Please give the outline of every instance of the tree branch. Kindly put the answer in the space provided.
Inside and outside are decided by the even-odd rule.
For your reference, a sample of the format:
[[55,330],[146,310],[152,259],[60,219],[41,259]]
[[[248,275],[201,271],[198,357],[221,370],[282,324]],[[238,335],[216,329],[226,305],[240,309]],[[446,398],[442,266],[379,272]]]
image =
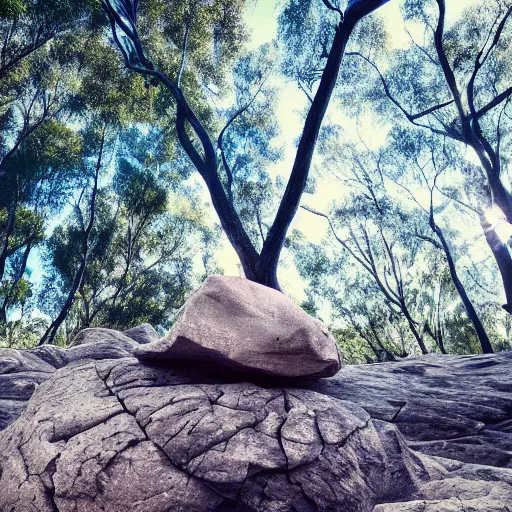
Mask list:
[[256,92],[248,102],[234,113],[230,118],[219,134],[217,141],[217,145],[220,151],[223,165],[227,175],[227,193],[230,204],[233,205],[233,196],[232,189],[233,175],[232,170],[227,161],[223,144],[223,139],[226,131],[236,119],[247,111],[254,102],[263,87],[265,80],[262,80]]
[[431,107],[425,110],[415,114],[410,114],[391,93],[387,82],[375,63],[365,56],[358,52],[347,52],[346,56],[356,56],[362,59],[372,66],[379,76],[386,95],[390,100],[404,115],[409,121],[418,126],[427,128],[439,134],[444,134],[444,133],[429,126],[414,122],[453,103],[453,99]]
[[179,89],[181,82],[181,80],[184,69],[186,58],[188,39],[190,27],[190,23],[187,23],[184,36],[184,40],[181,60],[178,75],[177,82],[177,86]]

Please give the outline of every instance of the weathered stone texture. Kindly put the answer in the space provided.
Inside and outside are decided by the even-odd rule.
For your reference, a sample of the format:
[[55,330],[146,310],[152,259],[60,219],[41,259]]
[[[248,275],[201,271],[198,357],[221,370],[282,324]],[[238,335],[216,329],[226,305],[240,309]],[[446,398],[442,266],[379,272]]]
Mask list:
[[306,384],[302,381],[244,383],[203,368],[178,365],[165,366],[142,362],[130,355],[139,344],[127,335],[113,331],[92,328],[81,335],[82,343],[66,350],[48,346],[26,351],[0,349],[0,446],[0,511],[18,512],[74,511],[259,511],[428,512],[512,512],[512,353],[478,356],[430,356],[391,363],[343,368],[336,377]]
[[336,345],[326,326],[306,313],[283,294],[277,291],[242,278],[212,275],[208,277],[203,284],[186,303],[181,317],[166,337],[146,345],[140,346],[134,351],[135,356],[142,359],[195,360],[229,370],[252,374],[279,377],[307,377],[312,378],[333,376],[339,369],[341,364]]

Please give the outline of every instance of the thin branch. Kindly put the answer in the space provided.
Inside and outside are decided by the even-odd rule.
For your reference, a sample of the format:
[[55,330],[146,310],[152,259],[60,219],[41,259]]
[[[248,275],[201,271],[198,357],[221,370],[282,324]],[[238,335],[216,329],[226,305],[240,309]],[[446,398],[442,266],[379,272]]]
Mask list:
[[223,144],[223,139],[226,131],[236,119],[247,111],[255,101],[266,80],[262,80],[256,92],[248,102],[234,113],[230,118],[219,134],[217,141],[217,145],[220,151],[222,161],[227,177],[227,189],[228,199],[231,205],[233,205],[233,195],[232,191],[233,175],[232,170],[227,161]]
[[342,239],[338,236],[330,218],[330,217],[307,206],[301,205],[301,208],[311,213],[324,218],[327,220],[332,233],[337,242],[341,244],[351,255],[357,261],[371,274],[373,275],[373,271],[371,267],[355,253],[350,247],[345,240]]
[[313,101],[313,99],[308,92],[302,83],[301,79],[297,81],[299,89],[303,91],[307,98],[310,103],[314,102]]
[[482,211],[479,209],[473,207],[457,198],[452,196],[436,185],[436,190],[437,190],[443,195],[449,199],[477,214],[477,215],[481,215]]
[[470,119],[473,119],[475,117],[479,119],[491,110],[507,99],[512,95],[512,87],[510,87],[498,95],[485,106],[480,109],[474,114],[470,115]]
[[386,95],[390,100],[403,114],[409,121],[417,126],[425,128],[439,134],[443,135],[445,133],[430,126],[415,122],[416,121],[445,107],[453,103],[453,99],[431,107],[425,110],[415,114],[410,114],[391,93],[389,86],[386,80],[375,63],[365,56],[358,52],[347,52],[346,56],[357,56],[367,62],[371,66],[372,66],[379,76]]
[[428,242],[435,246],[438,249],[443,250],[443,248],[441,244],[436,240],[432,238],[425,235],[420,234],[416,232],[415,235],[415,237]]
[[405,31],[416,48],[424,54],[431,62],[432,63],[437,66],[439,64],[429,53],[425,48],[416,42],[409,30],[405,26]]
[[341,18],[341,21],[343,21],[344,15],[344,13],[337,7],[333,5],[328,1],[330,0],[322,0],[322,1],[327,8],[339,14]]
[[488,294],[494,297],[496,296],[496,292],[489,289],[485,287],[480,283],[479,282],[472,273],[466,265],[465,269],[467,273],[471,278],[476,285],[482,290]]
[[177,81],[177,86],[179,89],[182,77],[182,76],[184,69],[186,58],[188,39],[190,27],[190,23],[187,23],[184,36],[184,40],[183,44],[182,55],[179,70]]

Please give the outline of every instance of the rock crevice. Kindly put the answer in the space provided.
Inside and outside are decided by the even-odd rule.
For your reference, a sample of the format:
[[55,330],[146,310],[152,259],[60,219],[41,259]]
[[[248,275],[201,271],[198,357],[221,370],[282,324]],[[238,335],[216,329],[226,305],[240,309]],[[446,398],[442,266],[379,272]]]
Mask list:
[[[477,356],[427,356],[390,363],[343,368],[336,376],[315,381],[303,379],[326,365],[315,359],[302,375],[299,366],[294,367],[295,379],[278,364],[271,364],[274,379],[265,381],[255,373],[257,357],[243,378],[221,365],[202,366],[171,357],[162,362],[146,356],[142,361],[133,356],[169,348],[169,338],[155,341],[157,333],[146,325],[123,333],[106,329],[88,329],[79,334],[72,348],[46,347],[22,351],[0,348],[0,512],[131,512],[209,512],[512,512],[512,353]],[[242,302],[243,314],[254,314],[253,308]]]

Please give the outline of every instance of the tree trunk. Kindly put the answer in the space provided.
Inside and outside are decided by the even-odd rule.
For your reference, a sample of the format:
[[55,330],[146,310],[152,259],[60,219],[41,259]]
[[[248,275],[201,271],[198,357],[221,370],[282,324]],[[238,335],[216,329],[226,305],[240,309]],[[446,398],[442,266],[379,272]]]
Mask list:
[[[269,287],[280,290],[277,274],[278,263],[288,228],[296,213],[306,184],[320,128],[336,82],[348,39],[354,27],[354,21],[345,21],[336,29],[336,33],[318,89],[306,119],[290,177],[276,216],[264,242],[261,254],[258,255],[253,245],[249,240],[235,210],[229,202],[216,170],[212,168],[202,174],[210,193],[213,205],[221,221],[224,231],[238,255],[246,278]],[[188,144],[184,139],[181,144]]]
[[355,24],[353,20],[347,19],[337,27],[336,32],[322,76],[319,86],[307,115],[290,177],[274,221],[268,233],[260,255],[258,265],[259,269],[258,282],[267,286],[276,287],[272,285],[277,283],[277,268],[281,251],[285,240],[286,234],[299,206],[302,195],[306,185],[319,132],[336,83],[347,43]]
[[106,132],[106,126],[104,126],[102,132],[100,143],[99,153],[94,176],[94,183],[91,196],[90,207],[90,216],[88,224],[83,232],[82,243],[82,260],[75,276],[67,298],[58,316],[50,325],[40,340],[38,346],[48,343],[52,343],[61,325],[65,321],[73,303],[76,294],[82,282],[87,263],[89,248],[89,242],[90,234],[94,225],[95,215],[96,200],[98,189],[98,182],[99,172],[101,168]]
[[446,355],[447,353],[446,349],[444,345],[443,337],[439,324],[435,333],[432,329],[428,323],[427,321],[424,328],[425,332],[429,335],[436,344],[440,350],[442,354]]
[[9,241],[14,229],[17,203],[15,202],[9,206],[8,211],[8,220],[6,228],[5,238],[3,242],[2,251],[0,254],[0,280],[2,279],[5,271],[5,268],[9,252]]
[[29,240],[23,254],[22,261],[19,269],[15,278],[14,279],[5,295],[0,312],[0,322],[7,323],[7,309],[9,305],[9,301],[14,290],[17,284],[23,276],[25,271],[29,255],[32,248],[32,242],[33,241]]
[[495,204],[500,208],[509,224],[512,224],[512,199],[510,193],[508,192],[503,184],[499,175],[497,175],[496,169],[493,169],[492,175],[489,171],[487,174],[493,202]]
[[498,266],[501,275],[507,303],[502,306],[509,314],[512,314],[512,257],[508,245],[502,242],[489,222],[488,222],[482,214],[480,217],[480,222],[485,235],[486,240],[492,252]]
[[453,258],[449,247],[441,229],[435,224],[432,213],[431,212],[430,224],[431,228],[440,240],[447,259],[452,280],[460,296],[469,318],[473,325],[477,334],[483,353],[494,353],[491,343],[474,307],[467,294],[465,289],[458,276]]
[[[375,339],[377,343],[380,348],[380,353],[379,362],[390,361],[396,361],[396,356],[387,349],[382,342],[378,334],[373,321],[369,321],[370,328]],[[385,359],[384,357],[385,354]]]
[[376,360],[376,362],[382,362],[382,353],[374,346],[369,337],[365,336],[361,336],[366,342],[375,356]]
[[65,320],[71,308],[77,291],[81,283],[85,271],[87,258],[83,256],[80,266],[76,274],[66,300],[58,316],[50,325],[37,345],[41,346],[47,342],[52,343],[60,327]]
[[[177,103],[176,130],[180,144],[204,180],[209,190],[213,205],[219,217],[222,227],[240,259],[246,278],[278,290],[277,267],[287,231],[299,205],[306,183],[319,131],[336,82],[347,42],[354,27],[359,20],[389,0],[351,0],[344,15],[337,9],[343,21],[339,23],[320,83],[306,120],[289,181],[274,221],[268,233],[259,255],[249,238],[234,207],[230,202],[219,176],[216,153],[207,131],[188,104],[179,86],[154,67],[153,63],[146,58],[136,30],[136,9],[124,10],[117,3],[110,0],[101,0],[111,23],[113,38],[129,69],[147,76],[152,76],[167,87]],[[197,137],[202,147],[203,155],[196,149],[187,131],[187,123]],[[122,42],[119,33],[123,32],[124,42]]]
[[409,327],[418,344],[423,355],[425,355],[429,353],[426,347],[422,337],[419,333],[405,304],[402,310],[408,322]]

